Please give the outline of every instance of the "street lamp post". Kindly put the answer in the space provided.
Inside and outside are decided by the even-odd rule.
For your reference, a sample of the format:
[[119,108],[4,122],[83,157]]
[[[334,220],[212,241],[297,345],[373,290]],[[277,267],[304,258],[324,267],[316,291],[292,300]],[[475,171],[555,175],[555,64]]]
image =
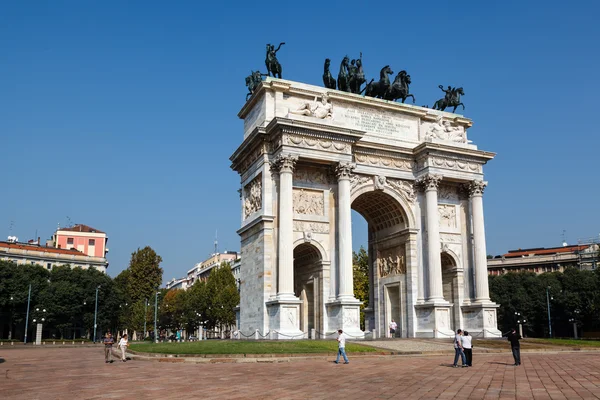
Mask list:
[[551,315],[550,306],[550,299],[549,292],[550,286],[547,286],[546,290],[547,294],[547,305],[548,321],[549,333],[550,339],[552,336]]
[[94,328],[93,341],[95,344],[96,340],[97,320],[97,316],[98,300],[98,291],[100,286],[97,286],[95,296],[95,304],[94,323]]
[[144,322],[144,328],[143,339],[145,339],[146,335],[146,331],[147,313],[148,300],[146,297],[145,301],[145,305]]
[[159,292],[157,291],[155,295],[155,304],[154,323],[154,337],[155,343],[158,343],[157,326],[157,310],[158,308],[157,303]]
[[31,291],[31,284],[29,284],[28,303],[27,307],[26,320],[25,333],[24,340],[24,344],[28,343],[27,342],[27,341],[28,321],[30,305]]

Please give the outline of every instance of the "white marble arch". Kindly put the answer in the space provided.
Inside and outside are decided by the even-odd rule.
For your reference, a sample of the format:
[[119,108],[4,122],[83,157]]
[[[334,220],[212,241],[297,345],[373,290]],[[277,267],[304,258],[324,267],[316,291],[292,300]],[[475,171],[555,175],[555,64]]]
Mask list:
[[[501,335],[496,326],[496,305],[489,299],[483,206],[483,167],[496,154],[481,150],[466,137],[472,121],[462,115],[337,91],[302,83],[267,77],[237,114],[245,122],[242,142],[230,158],[231,168],[240,174],[242,215],[240,229],[242,262],[241,275],[240,330],[245,334],[275,332],[275,338],[300,338],[307,335],[303,306],[314,296],[319,329],[328,334],[341,328],[352,337],[365,337],[360,322],[360,302],[355,298],[353,285],[351,209],[357,210],[369,222],[370,306],[364,312],[370,316],[366,330],[376,329],[378,338],[386,335],[390,312],[385,312],[386,294],[394,317],[402,319],[402,337],[448,337],[451,323],[488,337]],[[447,246],[456,262],[456,276],[463,286],[453,304],[444,299],[441,253]],[[315,99],[328,109],[329,113],[304,115],[294,112]],[[443,224],[439,213],[440,204],[455,204],[452,229]],[[302,208],[296,194],[299,188],[309,189],[312,194]],[[315,249],[313,255],[294,250],[307,243]],[[295,271],[296,255],[306,263],[304,271]],[[302,280],[305,287],[301,292],[296,280]],[[260,175],[260,183],[252,181]]]

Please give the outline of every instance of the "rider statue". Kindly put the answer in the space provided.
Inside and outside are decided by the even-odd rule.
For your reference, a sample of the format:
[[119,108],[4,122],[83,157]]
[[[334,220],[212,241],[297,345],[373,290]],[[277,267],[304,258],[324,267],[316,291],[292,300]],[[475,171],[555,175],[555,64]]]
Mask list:
[[282,78],[281,73],[281,65],[277,59],[276,54],[285,43],[286,42],[281,42],[277,48],[275,49],[274,45],[270,44],[266,44],[266,61],[265,61],[267,68],[268,75],[272,75],[277,78]]
[[445,96],[444,101],[447,103],[445,104],[450,104],[452,97],[454,93],[455,88],[453,88],[450,86],[448,86],[447,90],[444,89],[442,85],[437,86],[444,92],[445,92]]

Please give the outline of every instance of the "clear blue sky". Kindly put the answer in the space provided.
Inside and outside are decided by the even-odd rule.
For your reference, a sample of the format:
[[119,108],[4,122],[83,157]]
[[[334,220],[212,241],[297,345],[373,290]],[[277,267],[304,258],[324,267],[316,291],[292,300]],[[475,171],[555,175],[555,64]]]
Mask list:
[[[2,171],[0,206],[0,233],[4,241],[14,220],[12,233],[27,241],[37,233],[44,239],[50,236],[58,223],[85,223],[109,233],[109,274],[114,276],[127,267],[132,250],[150,244],[163,258],[164,280],[179,276],[211,253],[216,229],[221,250],[239,250],[239,177],[230,168],[229,157],[242,140],[242,122],[236,116],[245,99],[244,79],[252,69],[264,69],[264,44],[287,42],[278,54],[285,78],[320,85],[324,57],[330,57],[336,74],[340,59],[347,54],[354,58],[362,50],[367,77],[375,76],[384,64],[410,72],[418,105],[433,103],[441,94],[437,85],[464,86],[465,115],[476,122],[468,135],[480,148],[499,154],[484,169],[489,185],[484,196],[488,252],[496,255],[514,248],[560,245],[563,228],[570,242],[599,233],[597,158],[600,131],[597,123],[599,90],[599,2],[500,1],[422,2],[326,2],[74,1],[0,2],[0,164]],[[354,228],[355,248],[366,243],[366,225],[359,217]]]

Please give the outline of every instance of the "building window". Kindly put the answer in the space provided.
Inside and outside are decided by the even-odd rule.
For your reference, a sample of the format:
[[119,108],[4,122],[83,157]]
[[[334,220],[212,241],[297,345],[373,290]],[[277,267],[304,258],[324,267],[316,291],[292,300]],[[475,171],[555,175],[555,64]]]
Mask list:
[[74,243],[74,239],[72,238],[67,238],[67,244],[73,245]]
[[95,239],[89,239],[89,243],[88,241],[89,246],[95,246]]
[[51,269],[52,265],[51,263],[47,263],[46,269],[47,268],[49,271]]

